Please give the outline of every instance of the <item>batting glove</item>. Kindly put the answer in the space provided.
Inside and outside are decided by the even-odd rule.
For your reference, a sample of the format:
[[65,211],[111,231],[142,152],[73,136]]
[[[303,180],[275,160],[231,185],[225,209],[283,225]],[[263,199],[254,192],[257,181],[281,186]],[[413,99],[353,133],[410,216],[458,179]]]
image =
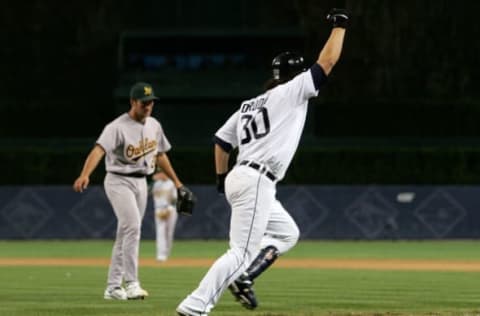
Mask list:
[[328,21],[332,23],[333,28],[339,27],[342,28],[346,29],[347,28],[350,17],[349,16],[349,12],[345,9],[341,9],[333,8],[328,14],[326,18],[327,20]]
[[225,192],[225,179],[228,173],[224,173],[222,174],[217,174],[216,184],[217,192],[220,194],[224,194]]

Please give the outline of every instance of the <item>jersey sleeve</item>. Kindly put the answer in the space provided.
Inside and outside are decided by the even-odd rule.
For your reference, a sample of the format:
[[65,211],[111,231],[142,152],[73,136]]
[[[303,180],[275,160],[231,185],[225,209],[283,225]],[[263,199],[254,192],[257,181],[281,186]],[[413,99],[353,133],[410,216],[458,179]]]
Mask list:
[[171,145],[166,136],[160,123],[158,123],[159,125],[158,132],[157,137],[158,135],[158,151],[159,153],[163,153],[168,151],[171,149]]
[[114,150],[119,142],[117,130],[113,124],[109,124],[105,126],[105,127],[98,139],[97,138],[96,144],[100,145],[106,152],[110,152]]
[[314,97],[318,96],[318,92],[320,87],[325,83],[327,78],[322,68],[316,63],[308,70],[298,75],[293,79],[285,84],[285,88],[287,92],[287,94],[292,100],[291,104],[304,104],[304,101]]
[[237,128],[239,113],[237,110],[226,122],[215,134],[214,141],[226,151],[229,152],[234,148],[238,146]]
[[319,88],[325,84],[326,84],[328,78],[323,69],[318,63],[315,63],[310,69],[310,71],[314,85],[315,89],[317,90],[321,89]]

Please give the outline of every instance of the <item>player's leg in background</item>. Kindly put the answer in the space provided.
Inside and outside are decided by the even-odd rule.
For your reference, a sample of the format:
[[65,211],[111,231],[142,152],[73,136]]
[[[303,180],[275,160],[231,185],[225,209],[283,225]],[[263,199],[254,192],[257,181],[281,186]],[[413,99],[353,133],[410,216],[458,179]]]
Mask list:
[[175,208],[172,208],[169,218],[167,220],[167,243],[166,254],[169,258],[173,245],[174,236],[176,224],[178,218],[178,214]]
[[165,210],[160,209],[156,209],[155,212],[156,235],[156,259],[160,261],[165,261],[167,258],[167,250],[168,246],[167,242],[168,238],[167,231],[167,225],[168,227],[167,219],[163,218],[163,211]]

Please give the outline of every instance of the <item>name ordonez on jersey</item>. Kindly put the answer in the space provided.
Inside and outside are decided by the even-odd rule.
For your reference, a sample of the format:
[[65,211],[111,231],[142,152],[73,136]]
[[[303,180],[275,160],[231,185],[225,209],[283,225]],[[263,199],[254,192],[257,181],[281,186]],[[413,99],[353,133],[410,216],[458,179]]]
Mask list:
[[231,148],[239,147],[237,162],[248,161],[266,165],[278,180],[282,180],[298,146],[303,131],[307,113],[309,99],[318,95],[318,89],[323,82],[315,83],[314,78],[319,76],[322,80],[325,76],[317,63],[308,71],[304,71],[289,81],[279,85],[256,97],[243,102],[240,107],[215,134],[216,138],[225,146],[227,151]]
[[240,112],[243,113],[251,111],[259,110],[258,109],[263,107],[267,101],[268,99],[268,95],[264,95],[259,98],[254,99],[244,102],[241,106]]
[[[257,114],[259,109],[263,108],[266,103],[267,103],[269,95],[268,91],[267,93],[256,98],[246,101],[241,105],[240,109],[240,113],[252,112],[257,111]],[[282,163],[275,158],[276,157],[272,157],[266,161],[262,161],[262,163],[265,163],[273,173],[277,173],[282,167]],[[254,119],[256,118],[251,118]]]

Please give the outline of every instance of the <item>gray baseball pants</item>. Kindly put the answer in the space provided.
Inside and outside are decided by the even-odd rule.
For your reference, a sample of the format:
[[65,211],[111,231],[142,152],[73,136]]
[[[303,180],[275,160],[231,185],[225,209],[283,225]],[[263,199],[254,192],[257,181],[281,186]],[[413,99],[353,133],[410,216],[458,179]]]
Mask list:
[[111,261],[109,269],[107,285],[110,287],[122,286],[122,281],[129,282],[138,282],[138,268],[139,248],[141,232],[141,225],[145,213],[147,201],[147,184],[145,178],[138,178],[115,175],[107,172],[104,183],[105,192],[112,206],[117,219],[117,226],[116,237],[112,252]]

